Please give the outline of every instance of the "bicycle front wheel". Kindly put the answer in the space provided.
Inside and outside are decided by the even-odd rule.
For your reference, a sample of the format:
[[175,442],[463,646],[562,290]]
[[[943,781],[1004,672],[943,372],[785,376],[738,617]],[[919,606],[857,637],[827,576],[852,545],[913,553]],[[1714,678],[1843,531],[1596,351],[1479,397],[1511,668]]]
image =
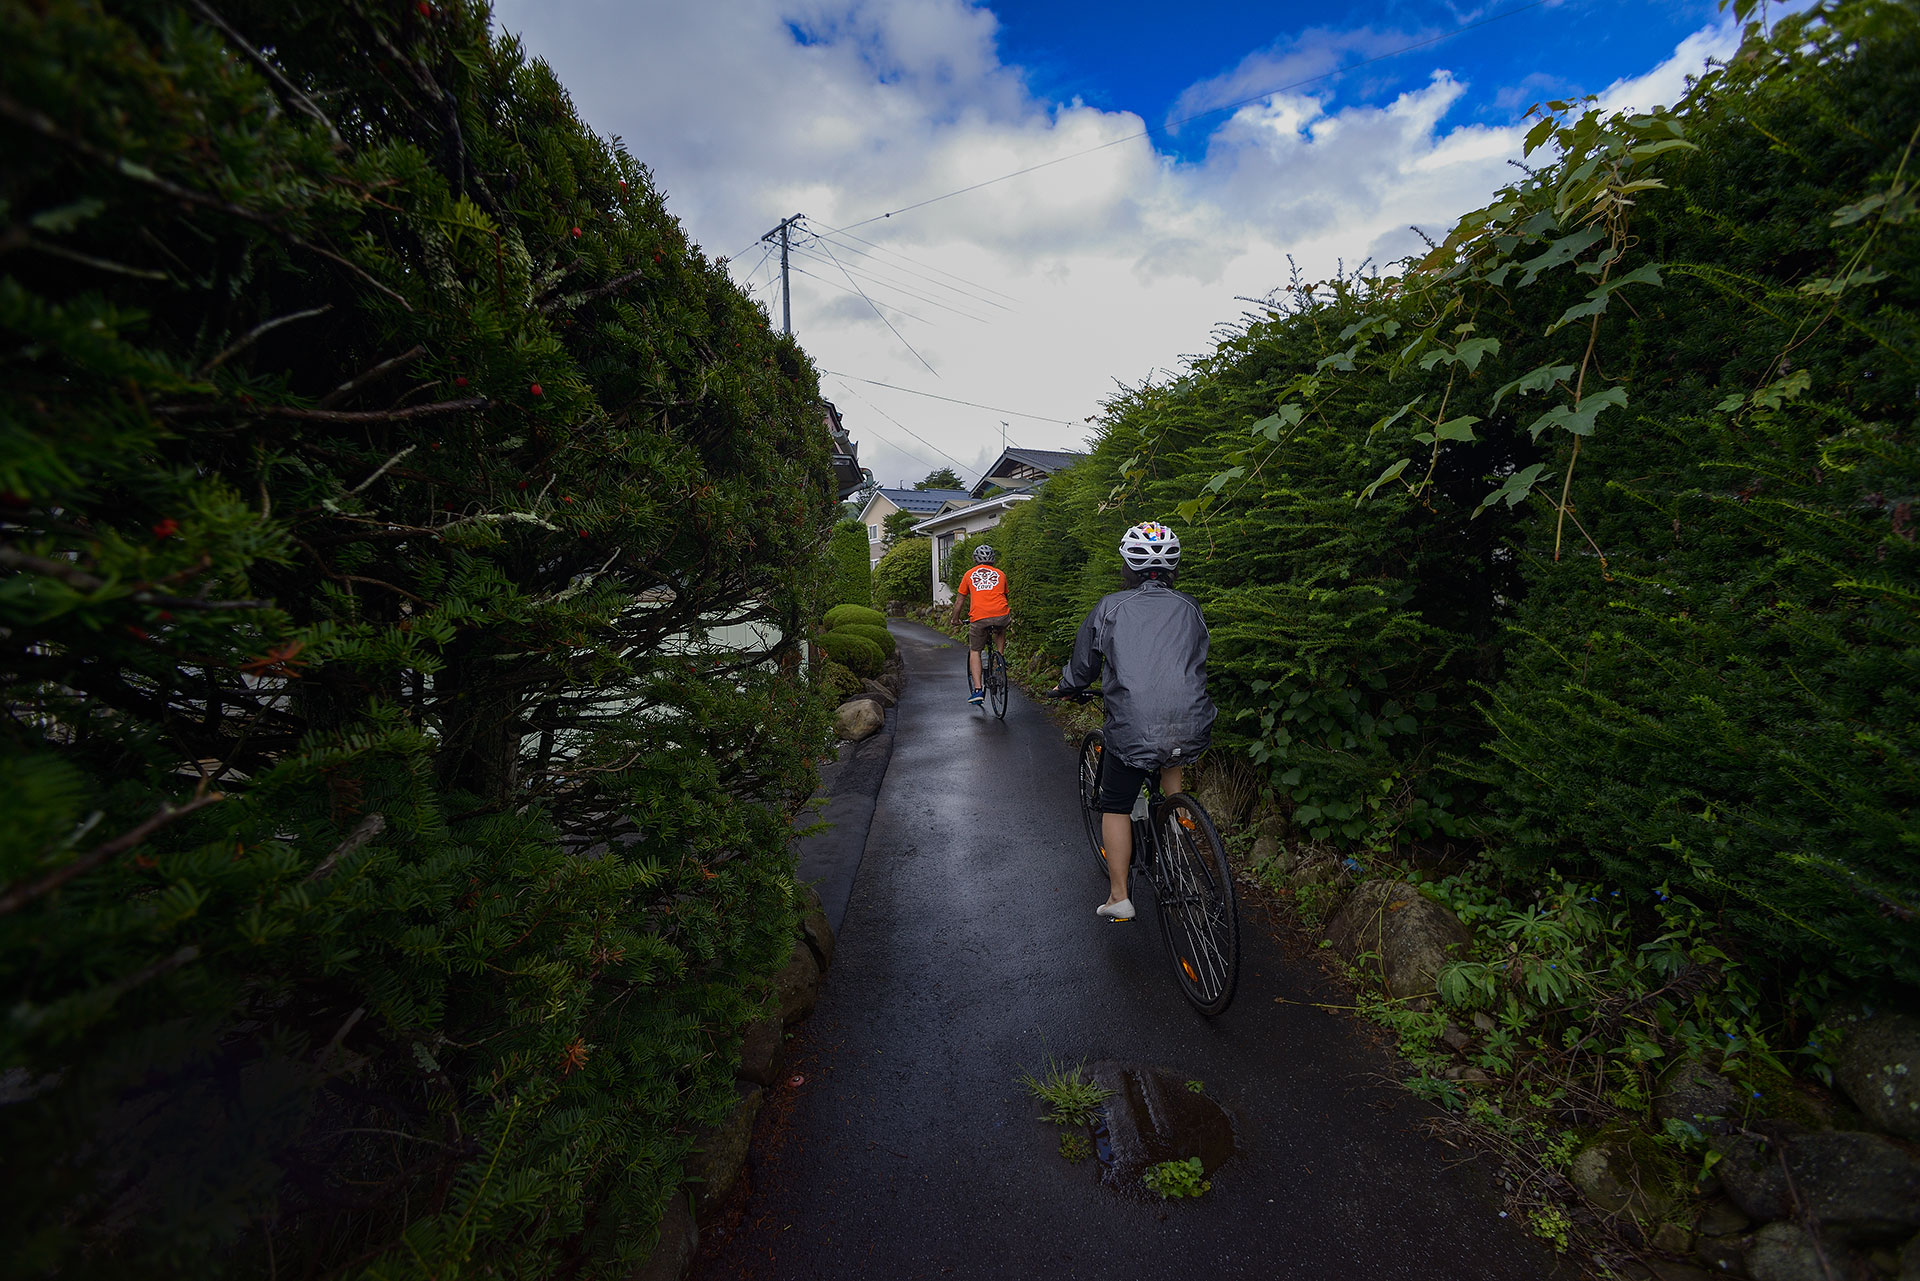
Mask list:
[[986,676],[988,699],[996,718],[1004,719],[1008,702],[1009,682],[1006,660],[998,649],[989,647],[985,655],[989,663]]
[[1240,946],[1237,910],[1230,869],[1222,846],[1209,816],[1198,802],[1182,793],[1165,799],[1155,819],[1155,838],[1159,847],[1154,876],[1162,931],[1181,994],[1201,1013],[1212,1017],[1226,1010],[1237,987]]
[[1102,815],[1097,807],[1104,742],[1102,731],[1096,729],[1088,732],[1084,737],[1079,759],[1077,790],[1085,828],[1092,849],[1098,861],[1102,877],[1109,875],[1102,831]]

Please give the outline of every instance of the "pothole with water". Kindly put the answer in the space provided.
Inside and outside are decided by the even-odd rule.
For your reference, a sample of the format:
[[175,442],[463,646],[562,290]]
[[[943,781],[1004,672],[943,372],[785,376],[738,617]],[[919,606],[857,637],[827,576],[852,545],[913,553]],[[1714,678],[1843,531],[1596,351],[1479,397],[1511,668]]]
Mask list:
[[1144,1183],[1147,1169],[1164,1161],[1198,1158],[1207,1179],[1238,1152],[1237,1129],[1231,1116],[1190,1079],[1162,1069],[1113,1061],[1099,1061],[1089,1067],[1089,1077],[1110,1093],[1089,1128],[1103,1183],[1131,1197],[1155,1199]]

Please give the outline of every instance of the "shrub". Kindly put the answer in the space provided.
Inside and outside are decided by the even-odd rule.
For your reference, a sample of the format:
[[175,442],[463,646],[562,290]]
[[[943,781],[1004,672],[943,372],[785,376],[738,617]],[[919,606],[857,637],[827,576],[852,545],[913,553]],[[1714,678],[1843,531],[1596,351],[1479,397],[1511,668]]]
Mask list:
[[835,661],[844,665],[859,676],[871,678],[880,676],[884,669],[885,656],[879,645],[871,639],[842,629],[825,633],[815,643]]
[[871,565],[866,525],[856,520],[843,520],[835,527],[829,543],[828,555],[832,565],[831,583],[825,596],[826,601],[837,605],[848,604],[864,607],[871,597]]
[[817,678],[818,683],[831,694],[835,702],[839,702],[863,692],[865,688],[861,677],[843,663],[829,659],[821,664]]
[[926,538],[909,538],[896,543],[873,568],[873,597],[876,607],[883,608],[891,604],[923,604],[932,602],[930,569],[931,563],[931,540]]
[[[7,256],[0,308],[10,372],[0,389],[0,786],[9,818],[0,832],[0,1073],[32,1095],[0,1109],[0,1149],[16,1178],[0,1212],[11,1273],[84,1277],[267,1275],[276,1266],[314,1276],[623,1277],[647,1251],[697,1131],[731,1109],[739,1033],[791,943],[794,911],[788,820],[828,734],[825,700],[779,671],[818,609],[833,498],[814,370],[716,265],[692,248],[641,164],[584,128],[552,72],[491,35],[479,0],[222,3],[225,30],[203,23],[203,7],[127,0],[55,0],[0,8],[1,202],[36,232]],[[715,656],[689,639],[738,620],[793,640]]]
[[862,623],[847,623],[833,629],[835,633],[861,636],[871,640],[880,647],[884,656],[891,657],[897,649],[897,641],[885,627]]
[[830,630],[853,622],[885,628],[886,617],[883,613],[864,604],[846,604],[842,603],[827,610],[822,619]]

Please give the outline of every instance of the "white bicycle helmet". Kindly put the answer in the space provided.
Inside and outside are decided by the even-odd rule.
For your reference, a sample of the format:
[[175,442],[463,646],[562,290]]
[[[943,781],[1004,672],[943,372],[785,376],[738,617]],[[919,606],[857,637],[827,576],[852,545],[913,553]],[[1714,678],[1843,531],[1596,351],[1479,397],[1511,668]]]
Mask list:
[[974,563],[979,564],[992,564],[997,554],[991,545],[982,544],[974,548]]
[[1129,569],[1141,573],[1152,570],[1177,571],[1182,547],[1178,538],[1171,529],[1156,521],[1146,521],[1129,528],[1122,537],[1119,548],[1123,560]]

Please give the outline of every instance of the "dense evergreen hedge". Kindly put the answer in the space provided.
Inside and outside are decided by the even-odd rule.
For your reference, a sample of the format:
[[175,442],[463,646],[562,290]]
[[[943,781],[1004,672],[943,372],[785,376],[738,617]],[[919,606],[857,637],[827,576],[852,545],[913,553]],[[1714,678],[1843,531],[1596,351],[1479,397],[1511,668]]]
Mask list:
[[932,598],[931,577],[931,539],[922,537],[904,539],[894,544],[873,567],[872,576],[873,605],[881,610],[891,604],[930,603]]
[[793,935],[788,816],[827,737],[826,707],[789,669],[793,640],[742,653],[705,639],[728,622],[795,639],[819,612],[834,505],[813,369],[670,218],[644,167],[582,126],[551,72],[490,32],[478,0],[168,3],[163,0],[0,2],[0,188],[8,223],[0,302],[9,373],[0,389],[0,792],[0,947],[6,1272],[31,1276],[619,1276],[646,1252],[697,1128],[731,1108],[738,1039]]
[[1182,586],[1201,597],[1211,622],[1221,741],[1263,765],[1305,837],[1382,847],[1445,836],[1477,836],[1517,876],[1583,869],[1630,889],[1689,895],[1755,962],[1782,958],[1871,980],[1920,983],[1915,759],[1920,759],[1920,557],[1912,508],[1920,482],[1913,389],[1920,378],[1913,102],[1920,101],[1920,22],[1910,4],[1847,0],[1753,29],[1739,58],[1705,75],[1673,110],[1609,119],[1581,104],[1553,104],[1532,129],[1528,174],[1404,271],[1287,288],[1176,379],[1113,400],[1095,453],[996,530],[1021,614],[1059,657],[1082,610],[1117,582],[1117,534],[1146,515],[1175,520],[1187,548]]
[[867,527],[857,520],[843,520],[834,528],[829,553],[834,568],[832,585],[825,596],[829,603],[865,606],[871,597],[871,566]]

